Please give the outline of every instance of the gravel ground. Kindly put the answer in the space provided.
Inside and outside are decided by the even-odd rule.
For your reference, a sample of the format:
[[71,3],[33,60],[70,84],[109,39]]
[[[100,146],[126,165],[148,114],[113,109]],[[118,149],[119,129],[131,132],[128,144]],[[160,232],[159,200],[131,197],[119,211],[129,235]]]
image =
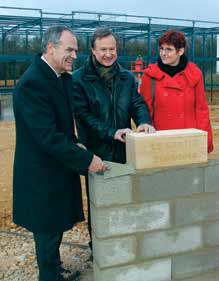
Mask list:
[[[31,233],[21,228],[17,228],[15,229],[10,229],[10,232],[15,232],[18,234],[11,234],[4,232],[0,232],[0,281],[38,281],[38,270],[36,261],[34,244]],[[71,230],[64,233],[63,240],[60,250],[63,263],[66,268],[79,270],[82,274],[82,281],[92,281],[92,264],[86,260],[88,260],[90,253],[89,247],[87,245],[89,237],[86,225],[86,223],[80,223]]]

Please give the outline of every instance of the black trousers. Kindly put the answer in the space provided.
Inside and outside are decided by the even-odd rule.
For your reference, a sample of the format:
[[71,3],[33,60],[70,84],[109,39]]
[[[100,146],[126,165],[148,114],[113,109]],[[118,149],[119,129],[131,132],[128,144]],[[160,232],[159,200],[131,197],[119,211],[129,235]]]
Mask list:
[[90,204],[89,188],[88,179],[88,173],[85,177],[86,190],[87,200],[88,217],[88,229],[90,237],[89,248],[90,246],[91,252],[92,250],[92,235],[91,220]]
[[63,235],[63,233],[53,234],[41,234],[33,233],[34,237],[36,253],[37,260],[39,271],[39,281],[55,281],[59,279],[59,274],[57,268],[61,265],[60,252],[59,250]]

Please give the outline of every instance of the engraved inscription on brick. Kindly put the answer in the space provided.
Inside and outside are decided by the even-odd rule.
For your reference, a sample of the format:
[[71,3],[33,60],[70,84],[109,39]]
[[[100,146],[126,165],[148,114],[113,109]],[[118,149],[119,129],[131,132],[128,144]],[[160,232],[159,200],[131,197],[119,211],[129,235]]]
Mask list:
[[126,149],[127,159],[127,163],[133,164],[136,169],[152,168],[170,166],[207,162],[207,134],[205,131],[194,129],[184,129],[180,130],[168,130],[158,131],[154,134],[136,133],[127,134]]

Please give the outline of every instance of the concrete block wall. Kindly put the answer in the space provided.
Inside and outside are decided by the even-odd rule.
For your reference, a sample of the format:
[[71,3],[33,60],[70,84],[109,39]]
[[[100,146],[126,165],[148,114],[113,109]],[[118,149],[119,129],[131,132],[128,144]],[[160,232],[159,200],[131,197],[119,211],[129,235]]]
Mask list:
[[219,269],[219,159],[212,159],[206,164],[164,169],[149,169],[136,172],[131,166],[111,163],[112,169],[103,175],[89,174],[94,256],[94,271],[95,281],[155,281],[188,280]]

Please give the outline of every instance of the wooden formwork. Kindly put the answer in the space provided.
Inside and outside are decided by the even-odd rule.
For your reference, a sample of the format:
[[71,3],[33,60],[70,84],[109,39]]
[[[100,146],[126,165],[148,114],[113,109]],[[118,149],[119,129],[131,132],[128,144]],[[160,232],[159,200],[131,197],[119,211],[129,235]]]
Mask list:
[[[14,86],[15,85],[15,81],[11,79],[12,80],[7,80],[6,82],[7,86]],[[0,86],[5,86],[5,80],[0,80]],[[16,81],[17,84],[18,80],[18,78]]]

